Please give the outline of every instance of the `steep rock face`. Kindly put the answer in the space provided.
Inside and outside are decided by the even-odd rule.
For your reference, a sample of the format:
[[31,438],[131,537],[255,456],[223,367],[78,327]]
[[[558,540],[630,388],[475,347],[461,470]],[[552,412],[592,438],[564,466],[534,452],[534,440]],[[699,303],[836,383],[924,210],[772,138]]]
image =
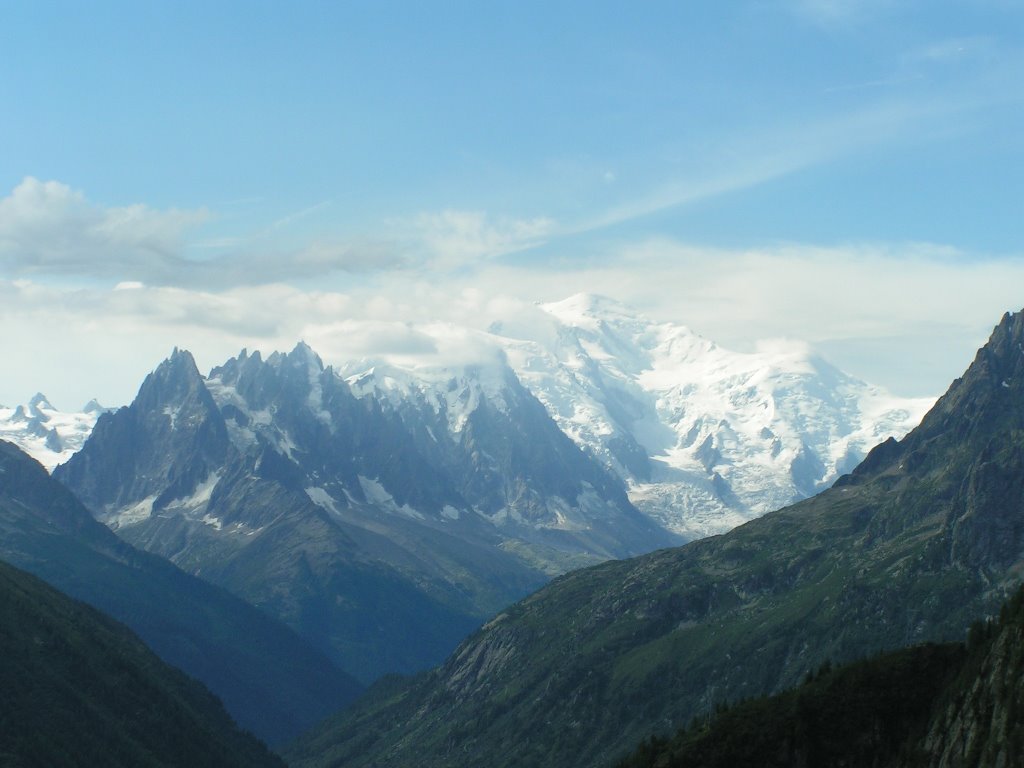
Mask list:
[[506,366],[441,372],[443,387],[419,389],[407,378],[398,397],[395,377],[368,370],[346,382],[303,343],[287,354],[241,354],[201,378],[186,353],[177,352],[146,380],[134,404],[101,420],[84,449],[54,473],[124,538],[226,588],[276,615],[365,681],[391,671],[414,671],[441,660],[480,620],[569,567],[654,549],[677,540],[632,507],[620,482],[566,438]]
[[252,736],[239,730],[216,699],[196,681],[160,661],[128,629],[85,605],[73,601],[37,579],[4,563],[0,565],[0,676],[5,694],[0,699],[0,754],[5,765],[15,765],[194,766],[283,766],[282,762]]
[[963,671],[959,683],[944,699],[946,703],[933,718],[929,732],[923,743],[923,749],[929,757],[927,764],[933,768],[981,768],[985,766],[1016,766],[1024,759],[1024,728],[1020,715],[1024,701],[1024,602],[1019,594],[1009,616],[1006,610],[997,634],[987,643],[982,658],[972,660]]
[[[189,353],[175,349],[171,357],[146,378],[135,401],[128,407],[100,417],[86,446],[61,468],[60,476],[65,484],[74,487],[77,496],[104,521],[115,526],[147,517],[173,500],[188,495],[224,460],[229,442],[226,427]],[[106,449],[100,452],[88,447],[102,442]]]
[[637,553],[672,540],[658,525],[644,518],[629,502],[623,484],[585,453],[561,431],[538,400],[522,386],[512,371],[503,365],[456,370],[442,369],[407,371],[380,365],[347,378],[363,402],[379,402],[383,413],[397,415],[434,478],[444,477],[452,492],[434,501],[434,508],[450,517],[477,514],[511,536],[559,551],[600,560]]
[[134,549],[97,521],[71,493],[48,475],[44,468],[12,444],[0,441],[0,557],[128,624],[162,659],[194,676],[214,691],[241,725],[273,744],[284,742],[324,716],[345,706],[359,693],[360,687],[290,630],[244,602],[154,556]]
[[839,661],[917,642],[961,638],[971,621],[991,611],[1019,580],[1024,561],[1009,548],[996,546],[995,530],[1011,530],[1024,516],[1013,482],[981,482],[982,477],[1011,478],[1015,475],[1024,398],[1010,377],[1019,369],[1024,330],[1020,315],[1007,315],[967,373],[904,440],[881,444],[852,475],[815,497],[754,520],[726,534],[637,558],[573,572],[498,615],[465,643],[440,668],[399,690],[383,689],[307,739],[291,755],[295,765],[452,764],[593,766],[607,764],[651,732],[668,730],[719,703],[784,689],[828,658]]

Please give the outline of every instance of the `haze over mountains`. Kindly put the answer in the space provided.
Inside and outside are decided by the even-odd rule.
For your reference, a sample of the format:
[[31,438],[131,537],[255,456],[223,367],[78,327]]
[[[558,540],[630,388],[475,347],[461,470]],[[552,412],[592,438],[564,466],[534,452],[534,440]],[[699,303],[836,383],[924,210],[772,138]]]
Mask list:
[[[654,681],[675,674],[661,654],[683,652],[661,635],[667,614],[698,627],[720,607],[796,599],[791,590],[815,592],[812,600],[836,600],[816,579],[836,564],[805,552],[806,536],[744,526],[729,536],[757,538],[746,559],[763,569],[752,575],[721,553],[718,538],[701,543],[700,557],[672,548],[638,561],[621,560],[722,530],[819,491],[856,463],[871,444],[905,433],[927,402],[897,398],[845,375],[798,345],[775,343],[752,353],[731,353],[679,326],[652,322],[605,298],[581,295],[542,308],[528,326],[495,326],[485,333],[439,325],[416,329],[442,349],[462,345],[461,357],[383,354],[331,368],[304,342],[286,354],[240,353],[202,376],[189,352],[177,349],[146,378],[129,407],[63,416],[40,396],[8,415],[7,432],[52,461],[96,422],[81,448],[52,472],[94,515],[126,541],[230,591],[285,623],[342,669],[367,684],[390,672],[415,672],[439,663],[475,628],[488,621],[475,638],[500,635],[500,663],[490,642],[466,646],[402,697],[451,718],[451,728],[369,701],[351,722],[394,716],[447,738],[480,745],[479,760],[532,736],[491,724],[459,726],[463,706],[487,714],[496,706],[489,698],[509,661],[523,653],[517,673],[558,682],[539,699],[602,701],[578,676],[599,680],[623,663],[620,654],[639,655],[640,678],[619,670],[607,691],[634,690],[578,717],[603,722],[616,741],[592,740],[557,759],[604,760],[643,735],[648,722],[709,706],[718,694],[684,687],[669,706]],[[791,683],[805,662],[764,657],[755,676],[722,667],[720,653],[753,654],[711,636],[698,640],[717,650],[695,660],[692,673],[713,675],[724,695],[738,695],[729,680],[763,693]],[[509,605],[566,572],[573,572],[520,605],[546,605],[571,583],[568,613],[524,614],[533,629],[524,636]],[[810,527],[842,549],[842,514],[826,511],[828,494],[805,503],[818,510]],[[316,753],[354,755],[346,726],[309,742]],[[771,607],[773,632],[824,633],[823,625],[798,630],[784,623],[790,607]],[[645,716],[625,725],[617,706],[643,698]],[[436,699],[426,686],[440,674],[459,678],[444,684],[455,699]],[[815,561],[786,576],[776,574],[776,558]],[[381,737],[387,760],[408,761]],[[571,647],[562,647],[558,627],[571,628]],[[616,585],[635,585],[639,595],[619,596]],[[500,682],[526,695],[533,683]],[[739,637],[763,637],[762,628],[744,627]],[[417,746],[430,761],[440,742]],[[624,605],[633,605],[629,626],[620,627]],[[611,559],[608,570],[576,570]],[[509,704],[523,723],[536,716]],[[876,626],[871,636],[898,645]]]
[[444,327],[418,328],[440,347],[459,347],[461,361],[390,355],[327,368],[307,345],[266,357],[244,352],[202,377],[188,352],[176,352],[145,380],[132,406],[101,417],[85,447],[54,472],[97,516],[133,544],[165,557],[278,616],[364,683],[391,671],[413,671],[440,661],[472,627],[559,573],[602,560],[632,556],[728,527],[819,489],[857,458],[874,439],[907,429],[922,402],[894,399],[793,347],[750,355],[726,352],[682,327],[652,323],[606,298],[582,295],[542,308],[540,325],[481,333]]
[[[854,466],[875,443],[910,430],[933,401],[929,398],[899,398],[848,376],[795,342],[765,342],[753,353],[731,352],[679,325],[653,321],[606,297],[580,294],[558,303],[542,305],[528,320],[514,319],[493,325],[489,334],[443,325],[406,327],[404,333],[416,340],[400,351],[383,341],[379,356],[342,362],[337,371],[357,393],[396,403],[415,395],[436,405],[443,400],[454,424],[476,406],[474,401],[457,402],[445,389],[468,366],[501,388],[505,360],[523,385],[543,403],[556,424],[580,446],[622,479],[635,506],[685,539],[721,532],[770,510],[817,492]],[[0,408],[0,431],[52,469],[80,447],[100,411],[94,407],[81,414],[65,414],[31,403],[20,410]],[[455,363],[444,358],[452,347],[459,349]]]
[[570,567],[668,546],[674,538],[631,506],[620,482],[567,438],[507,369],[495,379],[471,369],[448,390],[453,402],[473,401],[464,417],[415,397],[398,404],[358,395],[304,344],[287,355],[240,355],[202,378],[188,352],[176,352],[145,380],[133,405],[101,418],[83,449],[54,473],[122,537],[227,588],[284,620],[352,673],[367,681],[391,671],[411,671],[437,662],[481,620]]

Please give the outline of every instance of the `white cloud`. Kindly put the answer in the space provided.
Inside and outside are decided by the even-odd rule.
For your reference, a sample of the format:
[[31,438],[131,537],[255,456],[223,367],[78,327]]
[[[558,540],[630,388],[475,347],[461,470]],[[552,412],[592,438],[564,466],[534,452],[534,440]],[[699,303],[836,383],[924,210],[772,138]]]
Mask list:
[[129,284],[120,289],[60,288],[24,279],[0,282],[0,321],[5,331],[0,351],[6,365],[0,400],[21,401],[40,388],[63,406],[75,407],[95,395],[107,403],[127,403],[144,376],[175,346],[191,349],[203,369],[219,364],[243,347],[264,351],[287,350],[303,338],[329,363],[339,365],[358,358],[383,356],[417,364],[441,364],[487,354],[478,333],[500,322],[502,333],[527,337],[550,331],[534,302],[558,300],[579,291],[607,294],[655,318],[679,322],[726,346],[754,350],[757,339],[800,339],[823,351],[832,362],[867,380],[895,386],[909,394],[936,394],[961,372],[1004,311],[1020,309],[1024,258],[982,259],[947,248],[921,244],[889,245],[786,246],[745,250],[701,249],[670,240],[652,239],[626,247],[599,265],[538,269],[491,261],[439,281],[430,273],[408,270],[387,273],[345,289],[306,290],[282,284],[209,290]]
[[56,181],[43,182],[28,176],[6,197],[0,199],[0,262],[10,273],[31,274],[60,272],[131,278],[171,272],[181,266],[180,254],[183,234],[209,218],[206,211],[156,210],[140,205],[105,208],[89,202],[82,193]]
[[909,58],[913,60],[932,62],[943,62],[973,58],[990,58],[996,51],[996,44],[992,38],[983,36],[971,36],[939,40],[931,43],[919,50],[912,52]]

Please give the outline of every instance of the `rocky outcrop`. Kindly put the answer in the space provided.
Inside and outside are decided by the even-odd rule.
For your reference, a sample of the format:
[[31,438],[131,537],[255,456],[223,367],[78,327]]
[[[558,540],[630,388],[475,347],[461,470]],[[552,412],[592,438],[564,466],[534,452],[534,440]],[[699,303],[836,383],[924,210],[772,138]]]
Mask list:
[[983,657],[969,665],[960,688],[952,695],[952,699],[934,718],[923,748],[930,757],[928,765],[932,768],[1009,768],[1024,764],[1024,641],[1024,616],[1018,615],[1014,621],[1004,624]]

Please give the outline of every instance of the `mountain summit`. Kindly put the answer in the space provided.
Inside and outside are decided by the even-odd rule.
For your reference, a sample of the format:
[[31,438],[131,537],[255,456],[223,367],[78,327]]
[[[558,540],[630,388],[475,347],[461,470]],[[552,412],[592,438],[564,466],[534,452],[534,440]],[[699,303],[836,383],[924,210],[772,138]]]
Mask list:
[[890,436],[900,437],[916,425],[933,400],[899,398],[841,372],[797,342],[762,342],[754,353],[732,352],[680,325],[653,321],[606,297],[579,294],[563,301],[539,306],[550,322],[547,331],[504,335],[497,339],[524,384],[539,398],[562,429],[625,481],[632,501],[644,512],[688,539],[720,533],[768,511],[817,493],[856,465],[871,447]]

